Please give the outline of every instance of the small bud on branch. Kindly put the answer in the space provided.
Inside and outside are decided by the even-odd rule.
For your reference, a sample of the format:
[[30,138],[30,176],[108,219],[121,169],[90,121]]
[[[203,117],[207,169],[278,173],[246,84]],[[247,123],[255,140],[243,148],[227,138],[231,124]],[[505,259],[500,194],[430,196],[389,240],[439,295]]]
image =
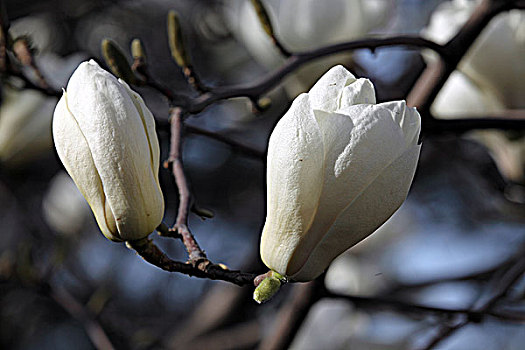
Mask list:
[[130,84],[137,84],[139,81],[133,72],[124,53],[112,40],[108,39],[103,39],[101,46],[103,56],[106,63],[111,70],[113,74]]

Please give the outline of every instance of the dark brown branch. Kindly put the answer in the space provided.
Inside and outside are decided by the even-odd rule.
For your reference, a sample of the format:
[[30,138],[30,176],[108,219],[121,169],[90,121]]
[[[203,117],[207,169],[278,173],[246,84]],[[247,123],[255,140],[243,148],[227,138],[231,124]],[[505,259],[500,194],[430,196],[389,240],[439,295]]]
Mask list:
[[428,117],[430,108],[440,90],[465,54],[487,25],[497,14],[510,9],[523,7],[523,1],[510,1],[484,0],[477,8],[467,22],[454,37],[445,45],[440,47],[439,50],[433,49],[441,56],[442,62],[435,67],[429,67],[422,75],[411,91],[407,99],[409,105],[417,107],[420,112]]
[[284,77],[297,69],[304,64],[313,60],[341,52],[365,48],[374,49],[379,47],[398,46],[404,46],[418,48],[429,48],[445,56],[444,47],[431,41],[419,37],[411,36],[396,36],[388,38],[374,38],[354,41],[322,47],[318,49],[303,53],[292,54],[280,68],[267,76],[252,84],[246,84],[231,86],[219,87],[194,99],[184,98],[183,105],[179,105],[182,109],[190,113],[198,113],[213,103],[219,100],[237,97],[247,97],[251,99],[256,99],[279,84]]
[[453,319],[446,323],[438,324],[431,332],[429,338],[414,342],[411,348],[413,350],[430,350],[436,345],[443,340],[448,338],[450,336],[457,330],[468,324],[468,319],[463,315],[458,315]]
[[234,270],[229,270],[220,265],[213,264],[208,259],[202,259],[198,261],[190,261],[185,263],[172,260],[167,256],[150,240],[135,242],[127,242],[127,245],[134,249],[142,258],[153,265],[170,272],[177,272],[192,276],[216,280],[221,280],[233,283],[240,286],[247,285],[253,285],[253,281],[257,275]]
[[82,323],[89,338],[97,349],[104,350],[113,350],[114,348],[111,342],[98,322],[96,322],[92,316],[86,311],[85,307],[81,304],[65,289],[61,287],[54,287],[50,285],[50,294],[53,299],[76,320]]
[[517,322],[525,322],[525,310],[522,308],[514,308],[510,305],[498,305],[500,304],[494,306],[488,313],[492,316],[496,317],[500,319],[512,321]]
[[45,90],[49,90],[49,86],[43,75],[37,65],[36,65],[32,49],[30,47],[29,40],[25,37],[21,37],[16,40],[13,44],[12,48],[13,52],[22,65],[32,69],[36,77],[37,83],[36,85]]
[[[493,314],[492,307],[507,294],[510,289],[525,272],[525,257],[519,257],[515,263],[501,271],[500,275],[497,271],[483,292],[469,310],[475,314],[470,317],[462,317],[458,318],[451,324],[445,324],[439,325],[437,331],[428,338],[423,340],[414,348],[421,349],[430,350],[461,328],[471,322],[478,322],[482,320],[484,315]],[[480,317],[471,317],[476,314]],[[496,313],[497,316],[504,316]]]
[[210,88],[204,84],[198,75],[195,71],[194,67],[192,65],[188,65],[188,66],[182,68],[182,71],[189,85],[193,88],[200,93],[204,93],[210,91]]
[[147,80],[145,84],[153,88],[165,96],[173,106],[179,107],[185,112],[193,114],[199,113],[212,104],[221,100],[238,97],[246,97],[253,101],[257,101],[260,96],[274,88],[288,75],[306,63],[327,56],[346,51],[351,51],[359,49],[369,49],[373,50],[380,47],[399,46],[404,46],[414,48],[428,48],[433,50],[442,56],[448,55],[443,46],[429,40],[416,36],[410,36],[402,35],[385,38],[372,38],[347,42],[328,46],[302,53],[297,53],[291,54],[282,66],[275,71],[263,77],[252,84],[242,84],[229,86],[217,87],[195,98],[185,95],[174,93],[168,89],[159,85],[151,79]]
[[473,311],[469,309],[451,309],[427,306],[414,304],[407,302],[377,296],[371,297],[367,297],[347,295],[343,295],[326,291],[323,295],[324,297],[338,299],[343,299],[353,303],[356,307],[365,308],[385,308],[419,314],[423,312],[427,313],[443,315],[447,316],[457,314],[464,314],[472,318],[478,318],[481,316],[479,312]]
[[201,135],[217,140],[226,144],[230,146],[235,150],[239,150],[245,154],[257,158],[264,158],[266,154],[265,152],[240,142],[234,140],[226,136],[219,133],[215,132],[196,126],[185,124],[185,127],[187,131],[194,134]]
[[422,125],[422,132],[424,135],[449,134],[461,134],[472,130],[483,129],[517,130],[521,130],[525,129],[525,115],[522,119],[514,118],[510,118],[506,119],[489,117],[487,118],[477,118],[455,119],[442,119],[428,118]]
[[170,110],[171,135],[169,159],[165,162],[164,167],[168,168],[170,164],[172,168],[172,173],[179,191],[179,207],[177,217],[174,225],[170,230],[178,233],[184,244],[188,253],[190,261],[197,261],[202,259],[207,260],[206,254],[200,247],[189,230],[187,225],[189,208],[190,208],[191,195],[183,168],[182,159],[182,141],[183,117],[181,108],[175,107]]
[[323,295],[323,297],[339,299],[343,299],[349,301],[359,308],[371,308],[375,309],[380,308],[385,308],[417,314],[426,313],[435,314],[450,317],[454,315],[465,315],[470,320],[478,320],[487,315],[491,315],[504,320],[513,321],[523,321],[525,316],[523,315],[502,310],[489,310],[477,311],[469,308],[459,309],[454,309],[433,307],[415,304],[399,300],[394,300],[389,298],[377,297],[367,297],[347,295],[343,295],[326,291]]
[[467,120],[484,119],[503,120],[501,119],[519,120],[517,121],[525,120],[525,109],[508,109],[481,116],[471,116],[466,114],[464,115],[458,115],[454,120],[462,119]]

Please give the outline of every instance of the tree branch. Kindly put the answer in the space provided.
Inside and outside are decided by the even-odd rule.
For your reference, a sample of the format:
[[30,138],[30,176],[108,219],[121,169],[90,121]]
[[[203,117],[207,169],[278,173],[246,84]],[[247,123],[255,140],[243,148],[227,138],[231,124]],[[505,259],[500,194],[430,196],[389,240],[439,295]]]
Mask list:
[[168,256],[161,251],[150,239],[139,241],[130,241],[125,243],[133,249],[145,260],[151,264],[169,272],[177,272],[192,276],[216,280],[221,280],[233,283],[240,286],[247,285],[253,285],[253,281],[257,275],[234,270],[230,270],[221,265],[212,264],[208,259],[195,260],[184,263],[171,260]]
[[[168,168],[171,163],[172,173],[179,191],[179,207],[177,217],[174,225],[169,232],[176,232],[178,237],[182,239],[188,253],[190,261],[197,261],[202,259],[206,260],[207,258],[205,253],[199,246],[189,229],[187,225],[191,196],[184,172],[182,161],[182,132],[183,126],[182,117],[182,109],[175,107],[170,110],[171,136],[170,151],[168,160],[164,163],[164,167]],[[165,234],[167,237],[171,234]]]
[[525,114],[520,118],[516,118],[512,117],[504,119],[498,117],[476,118],[454,119],[437,119],[432,117],[427,119],[422,125],[422,131],[423,135],[450,134],[461,134],[471,130],[484,129],[516,130],[521,130],[525,129]]
[[85,331],[95,347],[100,350],[113,350],[114,348],[111,342],[98,322],[94,320],[82,304],[81,304],[65,289],[61,287],[54,287],[48,284],[50,296],[66,311],[75,319],[83,324]]
[[403,35],[386,38],[374,38],[347,42],[328,46],[302,53],[295,53],[290,56],[280,68],[252,84],[243,84],[231,86],[219,87],[215,88],[211,91],[194,98],[183,98],[181,108],[190,113],[198,113],[213,103],[220,100],[237,97],[246,97],[255,100],[265,93],[279,84],[283,78],[303,65],[311,61],[340,52],[351,51],[358,49],[375,49],[380,47],[397,46],[404,46],[418,48],[428,48],[437,52],[442,55],[446,55],[444,47],[431,41],[415,36],[405,36]]
[[[474,312],[469,317],[458,317],[450,324],[442,324],[438,325],[437,331],[429,337],[419,342],[414,348],[429,350],[433,348],[461,328],[471,322],[480,322],[486,314],[495,314],[492,311],[493,306],[507,294],[510,289],[525,272],[525,257],[519,257],[514,264],[500,271],[500,273],[496,272],[495,275],[486,287],[484,291],[474,303],[469,312]],[[496,312],[496,316],[505,316]],[[466,312],[466,316],[470,315]],[[513,319],[511,316],[509,319]]]
[[430,119],[429,110],[437,95],[451,74],[455,69],[468,50],[489,22],[499,13],[515,8],[519,8],[523,7],[523,1],[508,1],[484,0],[476,9],[467,22],[451,40],[445,45],[440,47],[439,50],[434,49],[441,57],[442,61],[435,67],[429,67],[415,84],[407,99],[409,105],[417,107],[418,111]]
[[219,133],[208,130],[197,126],[185,124],[185,127],[187,131],[194,134],[199,135],[205,136],[224,143],[232,147],[234,150],[238,150],[249,156],[256,158],[264,159],[266,155],[266,152],[257,149],[253,147],[240,142],[234,140],[226,136]]

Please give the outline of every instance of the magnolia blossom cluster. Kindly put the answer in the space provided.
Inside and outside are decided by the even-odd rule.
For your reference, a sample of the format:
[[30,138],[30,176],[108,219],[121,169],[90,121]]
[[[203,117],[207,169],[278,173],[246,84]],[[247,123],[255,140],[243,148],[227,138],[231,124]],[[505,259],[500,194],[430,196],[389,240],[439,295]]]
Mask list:
[[420,150],[418,139],[420,131],[420,115],[414,108],[407,107],[405,101],[398,101],[376,104],[374,87],[368,79],[357,79],[342,66],[336,66],[327,72],[308,92],[297,97],[289,110],[278,123],[270,137],[267,164],[267,215],[262,235],[260,250],[263,261],[271,269],[296,281],[308,281],[320,275],[335,257],[371,234],[389,218],[405,200],[415,172]]
[[[512,10],[498,15],[489,23],[479,36],[441,90],[431,108],[434,115],[445,118],[485,116],[505,110],[525,108],[525,16],[524,11]],[[508,138],[505,133],[497,131],[484,131],[475,133],[474,137],[489,148],[499,168],[508,179],[525,184],[525,137]],[[481,1],[452,0],[443,3],[436,9],[423,33],[427,38],[443,44],[450,40],[465,23]]]
[[164,211],[164,202],[158,179],[159,161],[160,154],[153,116],[140,96],[125,83],[99,67],[97,63],[92,60],[80,64],[70,79],[67,88],[56,107],[53,122],[53,137],[58,154],[67,171],[92,209],[102,233],[109,239],[115,241],[137,240],[146,237],[160,224]]

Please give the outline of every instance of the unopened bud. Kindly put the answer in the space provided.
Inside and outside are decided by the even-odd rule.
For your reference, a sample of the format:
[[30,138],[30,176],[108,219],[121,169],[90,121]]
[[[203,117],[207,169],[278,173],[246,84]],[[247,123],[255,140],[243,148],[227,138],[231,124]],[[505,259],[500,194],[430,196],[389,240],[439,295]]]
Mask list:
[[258,18],[264,30],[270,37],[274,37],[274,33],[273,29],[268,13],[261,0],[251,0],[251,2],[256,12]]
[[255,290],[253,294],[253,299],[259,304],[267,301],[271,299],[279,290],[281,286],[282,282],[285,282],[285,278],[277,272],[271,271],[268,275],[268,277],[264,278],[258,285]]
[[131,84],[135,84],[139,81],[134,74],[124,53],[112,40],[108,39],[104,39],[101,46],[104,59],[106,63],[111,70],[114,75]]
[[146,60],[146,56],[142,43],[140,39],[137,38],[132,41],[131,46],[131,50],[132,56],[135,60],[138,59],[145,61]]
[[185,49],[184,44],[182,37],[182,32],[178,15],[175,11],[170,11],[168,15],[168,22],[167,20],[169,45],[172,57],[180,67],[187,67],[190,65],[190,61]]

